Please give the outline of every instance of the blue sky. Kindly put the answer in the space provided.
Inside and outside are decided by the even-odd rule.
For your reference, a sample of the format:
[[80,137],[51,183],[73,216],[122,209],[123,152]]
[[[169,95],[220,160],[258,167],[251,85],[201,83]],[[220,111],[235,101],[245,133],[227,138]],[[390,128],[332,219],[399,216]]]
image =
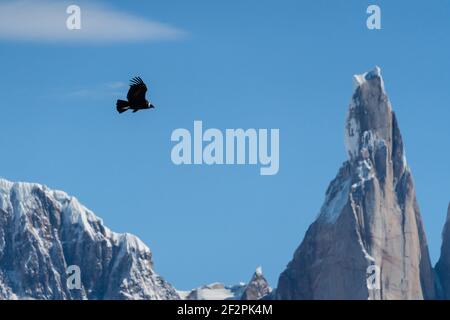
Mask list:
[[[450,110],[450,47],[448,43],[450,24],[450,2],[444,0],[396,2],[392,1],[178,1],[117,1],[77,2],[89,20],[103,9],[109,13],[96,20],[101,23],[105,17],[111,28],[85,38],[71,40],[70,35],[34,32],[43,26],[33,19],[26,20],[20,37],[12,30],[0,30],[0,91],[1,111],[0,142],[1,146],[0,175],[10,180],[39,182],[73,195],[102,218],[113,231],[135,233],[153,250],[156,270],[178,288],[187,289],[215,281],[231,284],[248,280],[256,267],[260,264],[273,287],[321,207],[327,186],[346,157],[343,142],[344,122],[352,91],[352,75],[370,70],[377,64],[381,67],[388,93],[399,120],[406,147],[407,157],[414,176],[433,263],[438,259],[450,188]],[[280,128],[280,172],[274,176],[261,176],[257,166],[174,166],[170,158],[172,131],[177,128],[192,129],[194,120],[202,120],[205,128]],[[115,100],[126,95],[128,79],[139,74],[148,84],[151,98],[158,109],[146,112],[118,114],[115,110]],[[372,32],[366,28],[366,7],[377,3],[382,9],[382,30]],[[61,9],[63,24],[66,17],[64,3],[32,1],[53,8],[52,14]],[[172,36],[153,37],[149,31],[169,31]]]

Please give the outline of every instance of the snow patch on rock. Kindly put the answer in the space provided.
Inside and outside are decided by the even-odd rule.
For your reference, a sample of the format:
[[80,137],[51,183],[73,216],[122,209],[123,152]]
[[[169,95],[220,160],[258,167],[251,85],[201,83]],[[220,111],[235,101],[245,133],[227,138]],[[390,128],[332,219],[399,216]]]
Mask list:
[[319,219],[328,223],[335,223],[342,212],[349,199],[351,181],[348,179],[340,183],[336,183],[332,185],[327,193],[326,197],[325,202],[320,211],[318,217]]
[[354,75],[353,78],[353,87],[354,91],[356,91],[358,87],[364,85],[367,81],[372,79],[376,77],[380,78],[381,82],[381,86],[384,93],[384,82],[381,73],[381,68],[377,66],[372,70],[362,74]]
[[245,290],[246,283],[241,283],[237,285],[233,286],[227,286],[222,283],[217,282],[211,284],[205,285],[190,291],[178,291],[179,295],[186,300],[239,300],[242,295],[244,288]]

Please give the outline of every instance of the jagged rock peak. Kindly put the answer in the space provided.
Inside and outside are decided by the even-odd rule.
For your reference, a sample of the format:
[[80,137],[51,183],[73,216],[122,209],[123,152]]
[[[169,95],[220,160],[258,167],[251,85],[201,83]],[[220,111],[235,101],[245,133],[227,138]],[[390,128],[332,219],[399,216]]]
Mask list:
[[[363,156],[368,148],[373,148],[378,144],[384,144],[391,152],[393,149],[393,136],[395,133],[393,130],[396,125],[390,102],[386,94],[380,68],[376,67],[373,71],[367,72],[361,75],[354,75],[354,81],[356,84],[349,108],[345,128],[345,143],[350,159],[354,159]],[[403,156],[403,150],[401,152]]]
[[272,290],[263,274],[261,265],[256,270],[247,286],[246,287],[240,300],[258,300],[270,294]]
[[[345,127],[345,144],[349,157],[327,189],[325,201],[316,220],[308,229],[303,240],[286,269],[280,276],[274,298],[283,299],[431,299],[435,297],[434,277],[430,262],[426,238],[417,201],[411,172],[407,166],[402,138],[397,121],[386,93],[380,67],[374,70],[354,77],[355,89],[352,95]],[[373,287],[368,285],[367,274],[376,271],[377,285]]]

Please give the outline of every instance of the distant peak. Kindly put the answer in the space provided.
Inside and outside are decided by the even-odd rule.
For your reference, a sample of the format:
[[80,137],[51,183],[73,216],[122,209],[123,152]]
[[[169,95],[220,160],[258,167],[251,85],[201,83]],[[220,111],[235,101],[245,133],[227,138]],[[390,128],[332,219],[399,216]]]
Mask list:
[[272,290],[269,285],[262,272],[262,267],[258,265],[255,272],[250,281],[246,287],[242,295],[241,300],[257,300],[262,298],[270,294]]

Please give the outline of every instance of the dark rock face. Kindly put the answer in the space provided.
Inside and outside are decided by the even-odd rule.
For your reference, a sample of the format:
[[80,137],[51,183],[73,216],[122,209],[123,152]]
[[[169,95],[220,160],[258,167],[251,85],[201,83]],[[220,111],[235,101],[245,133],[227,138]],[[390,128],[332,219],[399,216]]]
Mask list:
[[436,265],[435,270],[438,277],[441,291],[441,298],[443,299],[450,300],[450,204],[449,204],[446,222],[443,229],[442,238],[441,254],[439,259]]
[[246,287],[242,295],[241,300],[258,300],[263,298],[270,294],[272,290],[269,285],[262,272],[261,266],[256,270],[250,281]]
[[[431,299],[435,297],[434,278],[428,252],[426,239],[415,194],[413,180],[404,155],[403,142],[396,118],[384,89],[384,85],[379,67],[372,71],[355,77],[355,89],[350,106],[345,129],[345,140],[349,158],[342,166],[337,176],[331,183],[326,193],[326,199],[317,219],[309,228],[302,243],[296,251],[292,260],[280,276],[275,298],[280,299]],[[371,270],[376,270],[376,287],[367,281]]]
[[[75,199],[60,191],[54,191],[37,184],[13,183],[0,179],[0,299],[179,299],[178,295],[172,287],[153,271],[151,251],[134,235],[114,233],[104,226],[102,221]],[[66,274],[68,267],[73,265],[78,266],[81,273],[81,287],[70,289],[66,282],[72,273]]]

